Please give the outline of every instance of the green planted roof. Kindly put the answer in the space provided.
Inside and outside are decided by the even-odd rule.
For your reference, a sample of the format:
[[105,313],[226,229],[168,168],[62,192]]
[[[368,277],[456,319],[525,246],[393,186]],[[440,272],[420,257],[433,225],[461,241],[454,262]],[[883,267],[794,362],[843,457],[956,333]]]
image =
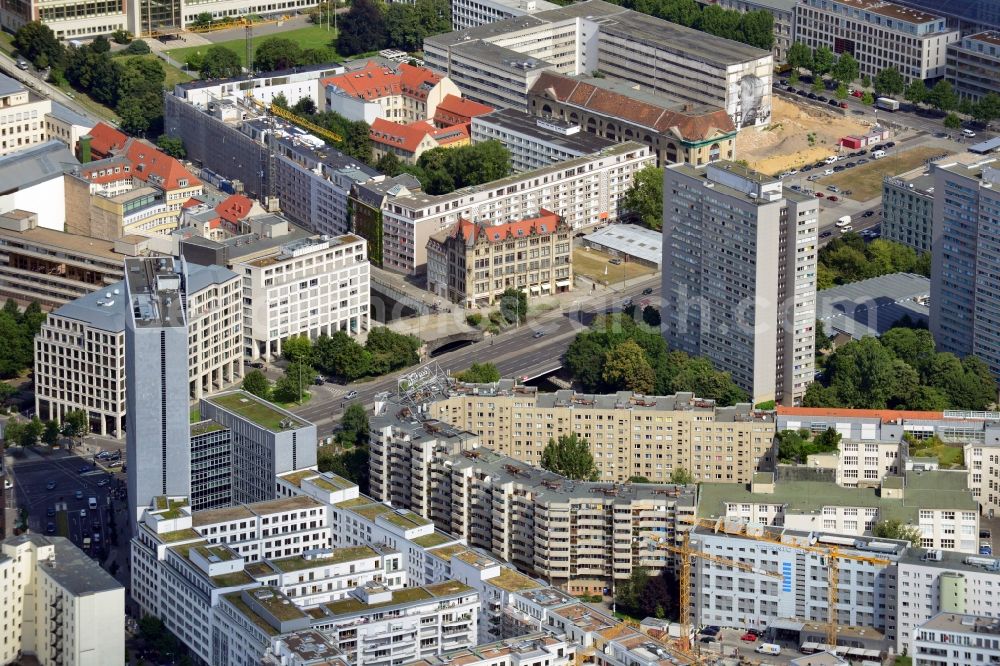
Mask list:
[[282,428],[281,423],[290,421],[292,428],[303,427],[303,422],[294,417],[289,413],[281,410],[272,404],[246,392],[235,392],[206,398],[207,400],[243,418],[271,431],[279,432],[288,428]]
[[357,547],[349,547],[335,548],[330,551],[329,556],[325,556],[309,559],[300,556],[271,560],[271,564],[282,572],[289,572],[320,567],[333,564],[337,564],[369,558],[378,557],[378,552],[367,546],[359,546]]

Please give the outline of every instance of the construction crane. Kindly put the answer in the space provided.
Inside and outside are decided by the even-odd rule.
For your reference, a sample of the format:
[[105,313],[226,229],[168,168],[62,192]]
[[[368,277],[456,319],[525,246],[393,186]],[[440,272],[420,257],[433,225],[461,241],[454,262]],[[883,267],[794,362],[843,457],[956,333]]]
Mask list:
[[680,556],[681,564],[681,573],[679,577],[679,610],[681,629],[681,650],[690,654],[692,647],[690,641],[691,631],[690,618],[693,614],[691,607],[690,580],[692,558],[704,559],[725,566],[780,579],[784,578],[781,573],[770,571],[742,562],[710,554],[691,548],[689,539],[690,533],[686,531],[682,538],[682,546],[674,546],[663,543],[656,543],[657,548],[666,550]]
[[828,605],[827,644],[837,646],[837,640],[839,589],[839,560],[857,561],[877,565],[888,565],[892,562],[884,558],[847,553],[834,545],[807,545],[795,543],[786,543],[764,531],[759,534],[751,534],[746,531],[747,523],[722,520],[711,520],[695,518],[689,518],[684,520],[696,527],[703,527],[713,531],[740,536],[753,540],[768,542],[803,551],[818,554],[826,558],[828,570]]

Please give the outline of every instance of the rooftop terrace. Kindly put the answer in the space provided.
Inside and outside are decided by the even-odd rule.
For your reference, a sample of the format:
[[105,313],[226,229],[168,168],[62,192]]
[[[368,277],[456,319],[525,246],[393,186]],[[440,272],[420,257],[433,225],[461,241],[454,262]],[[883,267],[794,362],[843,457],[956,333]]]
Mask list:
[[265,429],[276,432],[303,427],[307,424],[290,413],[243,390],[205,398],[210,402],[245,419]]

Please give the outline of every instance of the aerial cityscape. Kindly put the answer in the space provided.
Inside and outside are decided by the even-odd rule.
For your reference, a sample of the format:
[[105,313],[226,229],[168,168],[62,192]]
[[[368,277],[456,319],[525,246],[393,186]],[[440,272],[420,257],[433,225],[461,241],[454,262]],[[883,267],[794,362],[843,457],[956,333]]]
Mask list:
[[1000,661],[1000,453],[1000,0],[361,0],[96,2],[29,0],[0,5],[0,665],[37,666],[975,666]]

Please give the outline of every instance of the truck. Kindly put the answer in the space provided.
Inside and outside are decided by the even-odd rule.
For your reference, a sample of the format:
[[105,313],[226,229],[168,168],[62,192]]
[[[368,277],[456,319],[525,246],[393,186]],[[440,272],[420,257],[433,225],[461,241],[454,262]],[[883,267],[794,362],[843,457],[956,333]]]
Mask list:
[[892,98],[880,97],[876,101],[876,106],[881,109],[889,111],[898,111],[900,107],[900,103]]

